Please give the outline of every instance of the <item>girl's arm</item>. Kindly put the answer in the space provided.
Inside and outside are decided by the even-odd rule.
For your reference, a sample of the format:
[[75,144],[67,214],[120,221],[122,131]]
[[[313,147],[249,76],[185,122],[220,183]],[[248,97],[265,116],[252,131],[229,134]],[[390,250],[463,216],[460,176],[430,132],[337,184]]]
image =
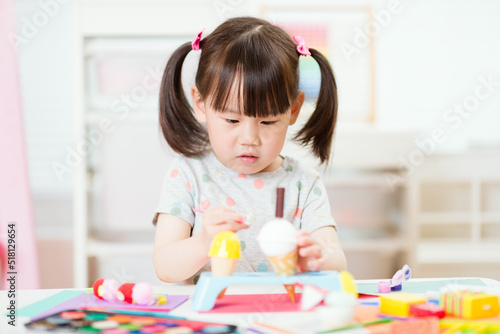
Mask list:
[[188,278],[195,274],[209,259],[208,254],[209,247],[203,239],[203,235],[201,234],[191,237],[191,225],[182,219],[172,215],[163,213],[159,215],[156,227],[153,255],[153,260],[156,273],[160,280],[167,282],[177,282]]
[[331,270],[338,270],[336,271],[346,270],[346,259],[338,238],[336,230],[333,226],[326,226],[318,229],[310,234],[304,230],[299,230],[298,235],[299,257],[299,266],[302,271]]
[[232,221],[243,221],[244,217],[232,210],[223,206],[219,206],[210,209],[205,212],[203,218],[203,232],[191,237],[191,225],[181,218],[168,214],[163,213],[159,215],[156,227],[153,255],[153,260],[156,273],[161,280],[167,282],[176,282],[184,280],[194,275],[209,259],[208,254],[213,237],[218,233],[225,230],[236,232],[241,229],[250,227],[246,224],[231,222]]

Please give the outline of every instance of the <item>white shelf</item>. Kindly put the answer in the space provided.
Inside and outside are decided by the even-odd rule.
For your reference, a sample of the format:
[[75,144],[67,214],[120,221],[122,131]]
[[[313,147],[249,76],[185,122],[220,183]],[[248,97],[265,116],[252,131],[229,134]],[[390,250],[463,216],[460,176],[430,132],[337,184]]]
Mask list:
[[367,240],[368,239],[351,240],[341,241],[342,246],[345,251],[373,252],[378,253],[387,253],[392,254],[396,253],[400,251],[406,251],[410,246],[406,240],[402,238],[386,238]]
[[88,250],[87,252],[89,256],[113,256],[120,255],[118,256],[131,255],[152,255],[153,249],[153,244],[150,242],[114,242],[98,240],[89,238],[88,243]]
[[482,223],[499,223],[500,225],[500,213],[496,212],[482,212],[481,215],[481,219]]
[[417,217],[417,221],[422,225],[447,224],[470,224],[471,219],[473,218],[471,212],[458,212],[454,213],[446,212],[442,213],[435,212],[437,213],[420,213]]
[[372,173],[352,172],[354,173],[344,173],[334,172],[334,175],[324,175],[323,181],[326,186],[333,186],[366,187],[389,188],[389,185],[386,179],[386,174],[393,175],[395,174],[391,173],[387,173],[381,174],[380,172]]
[[125,255],[151,255],[153,250],[153,239],[154,231],[150,230],[138,230],[118,231],[109,230],[105,231],[94,232],[88,239],[88,252],[89,256],[102,256]]
[[428,264],[451,263],[459,264],[474,263],[491,263],[495,264],[500,262],[500,243],[494,241],[490,242],[483,241],[480,243],[475,243],[468,241],[462,241],[436,240],[432,242],[427,242],[421,241],[417,248],[416,256],[418,262]]

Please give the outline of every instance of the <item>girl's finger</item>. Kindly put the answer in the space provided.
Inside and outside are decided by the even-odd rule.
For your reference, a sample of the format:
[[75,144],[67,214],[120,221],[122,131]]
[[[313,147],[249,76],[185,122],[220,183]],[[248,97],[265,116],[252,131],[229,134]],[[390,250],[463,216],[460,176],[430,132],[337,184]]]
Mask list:
[[325,262],[323,258],[320,258],[316,259],[312,259],[308,260],[307,265],[309,271],[317,271],[321,270],[325,263]]
[[309,236],[299,236],[297,240],[297,244],[299,247],[303,247],[312,245],[314,244],[314,240]]
[[236,232],[240,230],[249,228],[250,226],[245,224],[231,223],[229,223],[229,225],[231,229],[231,231]]
[[319,258],[322,256],[321,247],[319,247],[319,246],[315,244],[310,246],[305,247],[301,247],[299,250],[299,255],[303,257],[310,257]]
[[240,221],[241,223],[244,219],[244,217],[237,213],[233,211],[234,212],[224,212],[219,214],[215,214],[211,213],[210,215],[205,218],[208,218],[215,222],[214,223],[215,225],[219,225],[227,223],[232,221],[233,222]]

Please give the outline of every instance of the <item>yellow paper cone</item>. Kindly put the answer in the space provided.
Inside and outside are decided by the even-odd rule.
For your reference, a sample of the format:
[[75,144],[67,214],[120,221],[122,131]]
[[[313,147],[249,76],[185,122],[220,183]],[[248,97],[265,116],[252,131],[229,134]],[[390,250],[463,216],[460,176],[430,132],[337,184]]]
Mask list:
[[[215,257],[211,257],[212,276],[231,276],[238,261],[238,259],[231,259]],[[223,297],[225,293],[226,289],[223,289],[218,296],[218,299]]]

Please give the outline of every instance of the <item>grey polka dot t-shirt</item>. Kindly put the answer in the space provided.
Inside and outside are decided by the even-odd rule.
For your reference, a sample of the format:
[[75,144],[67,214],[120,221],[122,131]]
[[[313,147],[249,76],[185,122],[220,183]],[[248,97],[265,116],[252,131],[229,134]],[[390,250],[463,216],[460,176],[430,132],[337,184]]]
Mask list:
[[[242,254],[234,271],[273,271],[272,267],[266,257],[261,251],[256,239],[261,226],[275,217],[276,199],[276,188],[285,187],[284,218],[290,221],[298,229],[305,229],[310,233],[324,226],[336,226],[332,216],[326,191],[318,173],[312,168],[289,157],[285,157],[280,168],[271,172],[252,174],[240,174],[224,165],[217,159],[212,151],[208,151],[204,156],[191,158],[177,157],[167,172],[164,179],[159,203],[157,207],[157,213],[168,213],[182,218],[192,226],[192,236],[202,232],[203,211],[220,205],[224,205],[245,216],[250,228],[238,231],[237,235],[241,243]],[[191,284],[195,283],[201,272],[210,270],[210,261],[192,277],[183,283]]]

